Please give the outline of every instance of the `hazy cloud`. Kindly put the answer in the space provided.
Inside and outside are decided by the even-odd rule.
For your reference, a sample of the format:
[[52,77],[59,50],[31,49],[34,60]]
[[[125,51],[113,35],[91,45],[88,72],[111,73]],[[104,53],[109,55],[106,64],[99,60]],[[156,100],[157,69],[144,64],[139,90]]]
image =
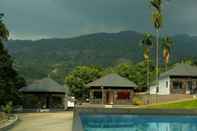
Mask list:
[[[13,38],[17,38],[26,39],[30,38],[32,39],[44,37],[70,37],[85,34],[99,32],[115,32],[123,30],[133,30],[141,32],[148,31],[153,31],[150,18],[151,12],[149,4],[149,0],[0,0],[0,12],[4,12],[6,15],[5,19],[11,32]],[[165,24],[163,32],[171,34],[183,33],[187,33],[193,35],[197,35],[197,17],[196,13],[197,11],[197,0],[171,0],[171,3],[166,3],[164,7],[165,11]]]

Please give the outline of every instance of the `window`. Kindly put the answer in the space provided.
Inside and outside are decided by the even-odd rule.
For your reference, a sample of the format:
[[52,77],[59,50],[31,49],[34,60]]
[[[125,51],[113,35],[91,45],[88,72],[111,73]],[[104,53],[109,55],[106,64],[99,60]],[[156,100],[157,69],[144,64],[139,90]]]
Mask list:
[[102,92],[100,91],[96,91],[93,93],[94,99],[101,99],[102,97]]
[[166,88],[168,88],[168,81],[166,81]]
[[117,99],[129,99],[130,97],[130,92],[128,91],[121,91],[117,93]]
[[178,90],[183,89],[182,82],[180,81],[174,81],[173,84],[173,88]]

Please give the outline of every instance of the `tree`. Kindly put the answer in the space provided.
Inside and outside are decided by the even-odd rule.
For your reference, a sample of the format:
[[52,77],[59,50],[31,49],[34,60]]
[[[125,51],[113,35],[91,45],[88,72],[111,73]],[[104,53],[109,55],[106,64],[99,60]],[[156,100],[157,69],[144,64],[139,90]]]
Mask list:
[[75,96],[78,99],[84,99],[88,97],[89,95],[89,91],[86,85],[87,84],[101,77],[103,69],[99,67],[93,66],[78,66],[65,78],[65,82],[70,88],[71,95]]
[[163,20],[161,12],[162,10],[161,11],[162,0],[151,0],[150,2],[152,6],[155,10],[152,15],[153,24],[155,28],[156,32],[156,72],[155,70],[156,74],[156,79],[157,91],[159,87],[158,88],[159,84],[159,42],[160,34],[160,30],[162,26],[162,18]]
[[150,56],[150,50],[153,45],[153,38],[151,34],[147,33],[145,33],[143,39],[140,43],[141,47],[142,46],[144,50],[144,62],[146,66],[147,71],[146,75],[147,73],[146,77],[147,75],[146,81],[147,79],[146,84],[148,91],[149,89],[149,87],[150,83],[149,85],[150,81],[150,72],[149,74],[150,70],[149,68],[151,59]]
[[[3,13],[0,13],[0,39],[1,45],[3,41],[7,41],[9,36],[9,32],[7,28],[6,27],[6,26],[3,22],[2,17],[3,19],[4,15]],[[4,48],[3,47],[2,45],[0,49]]]
[[171,48],[173,44],[173,42],[171,38],[170,37],[166,37],[162,39],[162,43],[163,55],[163,59],[165,66],[165,71],[167,71],[167,68],[169,61],[170,56]]
[[138,85],[137,79],[138,79],[136,76],[137,73],[136,70],[137,67],[136,64],[130,63],[124,63],[120,64],[115,67],[114,68],[114,72],[120,75],[121,76],[126,78],[134,82]]
[[6,26],[3,22],[2,17],[3,19],[4,14],[0,14],[0,105],[4,105],[10,101],[14,102],[12,103],[14,104],[18,104],[22,101],[20,101],[21,96],[19,92],[18,91],[21,87],[25,86],[25,80],[17,74],[13,67],[13,62],[10,56],[5,48],[3,43],[8,40],[9,34],[9,32]]
[[51,71],[49,71],[48,76],[49,77],[61,84],[64,84],[65,81],[64,80],[66,75],[69,71],[68,72],[69,68],[67,64],[61,63],[63,64],[56,64],[51,66]]
[[[135,64],[133,63],[123,63],[118,65],[112,69],[111,70],[116,73],[123,77],[124,77],[130,80],[131,81],[135,82],[138,86],[139,87],[135,90],[138,91],[143,91],[147,90],[146,76],[143,74],[146,74],[147,70],[146,71],[146,66],[144,62],[140,62]],[[154,76],[153,75],[154,72],[153,71],[154,67],[153,69],[150,62],[150,67],[151,67],[149,71],[149,75],[150,75],[149,79],[152,80],[153,80]]]

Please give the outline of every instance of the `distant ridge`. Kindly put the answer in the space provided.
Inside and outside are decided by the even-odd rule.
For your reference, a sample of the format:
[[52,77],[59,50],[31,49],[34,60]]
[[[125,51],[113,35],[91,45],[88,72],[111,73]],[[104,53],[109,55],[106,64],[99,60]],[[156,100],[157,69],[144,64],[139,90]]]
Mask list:
[[[26,79],[31,80],[42,78],[47,76],[57,68],[59,70],[63,68],[64,72],[59,76],[64,80],[64,75],[68,72],[74,67],[78,65],[100,65],[105,67],[116,64],[123,60],[131,60],[137,62],[143,60],[142,48],[138,45],[143,36],[142,34],[134,31],[122,31],[117,33],[104,33],[104,32],[85,35],[80,36],[71,38],[56,38],[36,40],[35,41],[29,40],[12,40],[8,41],[6,45],[11,54],[15,59],[15,65],[17,69]],[[184,57],[197,57],[196,49],[197,49],[197,36],[191,36],[184,34],[173,36],[173,40],[175,41],[175,45],[172,50],[172,57],[173,61],[177,60]]]

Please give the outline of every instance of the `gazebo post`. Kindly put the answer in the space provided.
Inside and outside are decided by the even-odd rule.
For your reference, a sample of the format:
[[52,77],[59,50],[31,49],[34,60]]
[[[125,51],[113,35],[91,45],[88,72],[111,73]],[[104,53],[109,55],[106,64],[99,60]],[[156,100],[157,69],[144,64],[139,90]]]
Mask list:
[[94,100],[94,94],[93,96],[94,92],[94,89],[90,90],[90,103],[95,103],[93,102]]
[[104,88],[105,87],[101,86],[102,94],[102,104],[104,104]]
[[50,97],[51,97],[49,93],[47,93],[46,100],[46,108],[49,109],[50,107]]

